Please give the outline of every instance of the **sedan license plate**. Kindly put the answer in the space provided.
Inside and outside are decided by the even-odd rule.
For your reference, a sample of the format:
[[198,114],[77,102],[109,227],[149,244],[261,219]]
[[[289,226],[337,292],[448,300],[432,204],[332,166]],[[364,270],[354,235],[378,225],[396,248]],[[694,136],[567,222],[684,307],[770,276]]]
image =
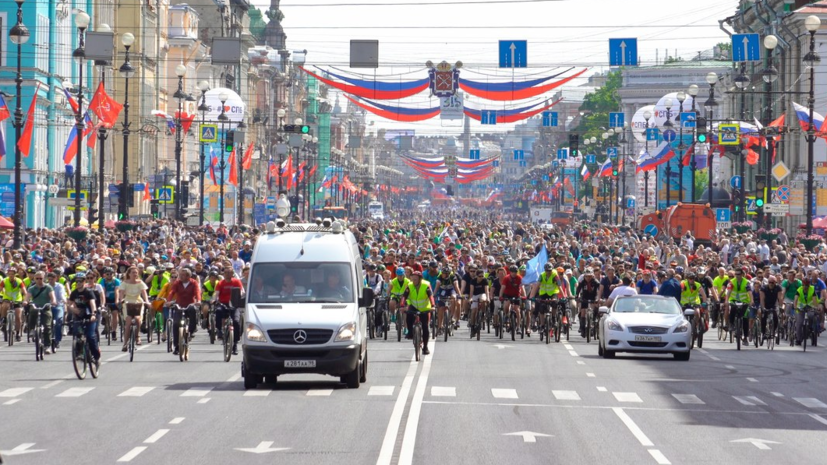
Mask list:
[[659,336],[635,336],[635,341],[638,342],[661,342],[661,337]]
[[283,365],[287,368],[316,368],[316,360],[286,360]]

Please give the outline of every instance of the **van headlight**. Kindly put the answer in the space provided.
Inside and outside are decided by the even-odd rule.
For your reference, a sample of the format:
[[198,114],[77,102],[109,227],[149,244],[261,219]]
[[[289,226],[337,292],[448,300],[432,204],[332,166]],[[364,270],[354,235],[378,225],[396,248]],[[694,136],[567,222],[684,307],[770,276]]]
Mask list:
[[266,338],[262,330],[256,325],[252,323],[248,323],[246,326],[246,334],[245,336],[247,340],[255,342],[267,342]]
[[356,332],[356,322],[350,322],[341,326],[338,331],[334,342],[351,341],[354,339]]

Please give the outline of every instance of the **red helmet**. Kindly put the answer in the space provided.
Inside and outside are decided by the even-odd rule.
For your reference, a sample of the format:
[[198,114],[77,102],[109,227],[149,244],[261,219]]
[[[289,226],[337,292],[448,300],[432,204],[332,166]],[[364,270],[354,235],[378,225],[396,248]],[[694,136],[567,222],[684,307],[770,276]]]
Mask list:
[[412,276],[417,276],[421,278],[423,277],[423,276],[422,272],[418,271],[413,271]]

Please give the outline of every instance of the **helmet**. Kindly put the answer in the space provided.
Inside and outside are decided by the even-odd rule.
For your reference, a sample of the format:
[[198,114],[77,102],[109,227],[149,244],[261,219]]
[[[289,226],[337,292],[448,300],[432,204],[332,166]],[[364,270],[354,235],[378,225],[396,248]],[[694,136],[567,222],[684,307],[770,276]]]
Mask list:
[[515,265],[510,265],[508,269],[510,273],[511,272],[516,272],[518,271],[518,267]]
[[428,265],[430,269],[431,268],[437,268],[438,266],[438,262],[436,261],[430,261]]
[[557,267],[556,271],[558,272],[556,273],[563,274],[565,271],[566,270],[562,267]]
[[690,280],[694,280],[697,279],[695,273],[690,272],[686,274],[686,279]]
[[414,271],[412,274],[412,276],[416,276],[422,278],[422,272],[418,271]]
[[27,273],[36,273],[37,271],[35,267],[33,267],[31,266],[27,268]]
[[526,271],[527,269],[526,265],[521,265],[519,268],[520,271]]
[[675,272],[678,274],[683,274],[684,272],[684,267],[680,266],[678,266],[675,268]]
[[553,267],[550,263],[546,263],[544,266],[544,270],[546,271],[550,271],[554,268]]
[[75,274],[75,278],[81,280],[86,278],[86,273],[81,271],[82,272],[78,272]]
[[209,272],[209,276],[212,277],[214,276],[217,277],[219,276],[219,274],[216,270],[212,270]]
[[396,269],[396,275],[399,276],[404,276],[405,274],[405,270],[402,268],[400,267]]
[[450,267],[444,267],[443,269],[442,267],[441,273],[450,274],[452,271]]
[[103,273],[106,274],[110,273],[114,273],[114,269],[110,267],[107,267],[103,269]]

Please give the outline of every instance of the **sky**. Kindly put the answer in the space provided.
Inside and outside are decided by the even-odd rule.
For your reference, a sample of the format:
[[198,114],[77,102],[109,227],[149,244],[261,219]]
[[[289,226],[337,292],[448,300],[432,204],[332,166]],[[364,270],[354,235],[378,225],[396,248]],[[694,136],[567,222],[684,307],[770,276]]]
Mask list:
[[[512,79],[512,70],[497,69],[499,40],[528,40],[528,68],[514,72],[515,80],[550,75],[570,67],[589,67],[587,75],[608,70],[608,38],[637,38],[641,66],[654,65],[657,56],[661,62],[666,54],[689,59],[729,38],[718,27],[718,20],[734,14],[738,0],[695,0],[691,2],[671,0],[413,0],[283,0],[281,6],[285,18],[283,22],[289,50],[308,50],[307,63],[324,68],[333,66],[373,79],[374,69],[349,69],[349,41],[355,39],[378,39],[380,67],[374,73],[381,80],[417,79],[426,76],[425,61],[463,61],[462,76],[477,80],[507,81]],[[375,116],[376,127],[419,129],[418,133],[459,133],[460,127],[442,127],[437,119],[427,123],[395,123]],[[425,92],[406,101],[383,102],[391,105],[429,107],[437,105]],[[270,6],[268,0],[254,0],[253,4],[264,10]],[[583,84],[582,80],[574,80],[571,85]],[[481,127],[472,122],[472,131]],[[506,129],[512,125],[505,125],[497,130]]]

